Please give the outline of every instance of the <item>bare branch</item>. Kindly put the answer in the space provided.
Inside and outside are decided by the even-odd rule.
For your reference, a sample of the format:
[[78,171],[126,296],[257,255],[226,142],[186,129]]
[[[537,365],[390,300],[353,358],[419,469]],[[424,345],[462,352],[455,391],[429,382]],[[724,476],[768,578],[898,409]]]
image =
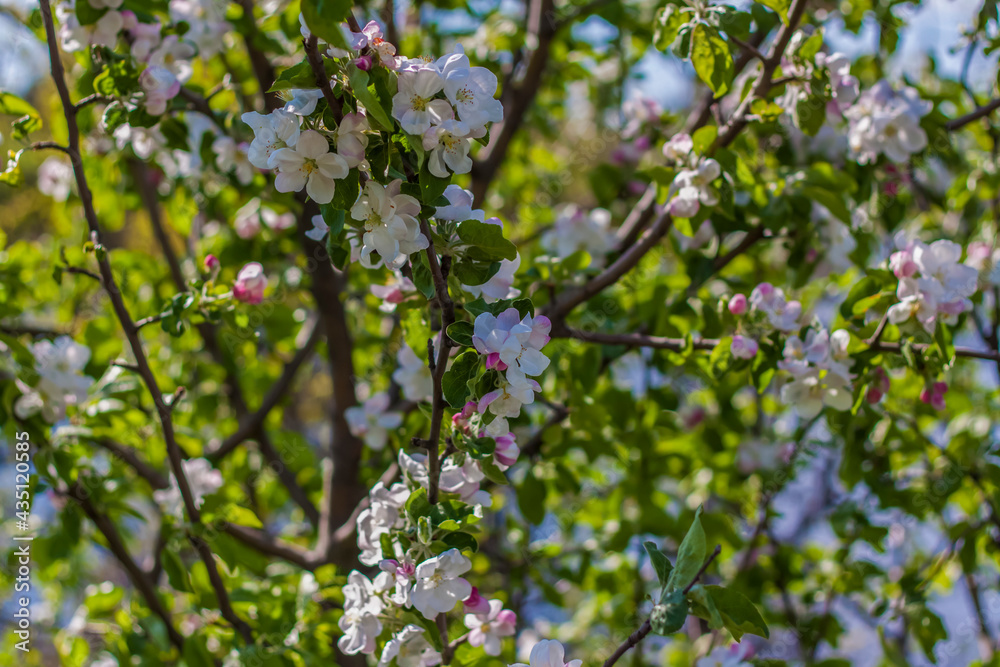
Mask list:
[[950,131],[954,131],[961,128],[970,123],[987,116],[1000,107],[1000,97],[978,108],[968,114],[952,120],[945,124],[946,129]]

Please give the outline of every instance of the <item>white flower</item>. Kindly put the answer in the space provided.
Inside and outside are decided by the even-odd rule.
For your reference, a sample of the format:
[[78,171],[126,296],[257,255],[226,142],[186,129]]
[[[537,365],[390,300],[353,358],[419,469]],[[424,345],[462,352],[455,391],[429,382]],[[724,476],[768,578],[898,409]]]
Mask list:
[[375,589],[385,596],[388,601],[403,607],[411,607],[410,594],[412,586],[412,580],[415,573],[415,565],[410,557],[405,556],[399,561],[392,559],[383,559],[378,564],[381,571],[374,580]]
[[41,340],[31,344],[31,351],[35,359],[34,369],[40,378],[34,388],[24,387],[25,394],[18,399],[13,409],[19,418],[25,419],[40,410],[45,420],[53,423],[63,418],[66,406],[80,404],[86,400],[88,391],[95,380],[83,374],[83,370],[90,358],[91,349],[77,343],[67,336],[60,336],[53,342]]
[[482,646],[486,655],[497,656],[501,651],[501,638],[515,635],[516,614],[512,611],[503,609],[503,603],[499,600],[489,600],[489,612],[482,614],[467,614],[464,619],[465,626],[470,630],[468,641],[471,646],[477,647]]
[[561,643],[555,640],[541,640],[532,649],[529,656],[529,664],[515,663],[509,667],[582,667],[582,660],[578,659],[567,662],[565,660],[565,650]]
[[[213,468],[211,462],[203,458],[182,460],[182,468],[186,479],[196,508],[200,508],[204,501],[204,496],[215,492],[224,484],[221,472]],[[176,477],[171,473],[169,488],[155,491],[153,495],[154,501],[161,505],[165,513],[179,519],[183,518],[184,507],[183,498]]]
[[179,93],[181,84],[169,69],[157,66],[150,66],[143,71],[139,78],[139,83],[145,94],[144,102],[148,113],[152,115],[160,115],[165,113],[168,102]]
[[187,82],[193,72],[190,62],[196,51],[193,45],[182,40],[176,35],[167,35],[162,41],[150,54],[148,61],[151,66],[162,67],[171,71],[181,83]]
[[158,127],[146,128],[134,127],[126,123],[118,127],[113,134],[117,146],[119,150],[130,144],[137,157],[142,160],[147,160],[158,150],[165,146],[166,141]]
[[945,303],[964,302],[976,292],[978,275],[974,268],[960,263],[963,248],[955,242],[940,240],[927,245],[918,242],[913,249],[913,260],[918,268],[922,278],[934,279],[941,285],[943,294],[941,301]]
[[450,171],[457,174],[470,173],[473,163],[469,156],[470,144],[470,139],[482,134],[473,131],[466,123],[448,118],[440,123],[430,127],[423,133],[422,142],[424,150],[429,152],[427,157],[429,171],[435,176],[442,178],[447,178]]
[[683,133],[672,136],[670,140],[665,143],[662,150],[665,157],[673,162],[684,163],[694,148],[693,141],[690,135]]
[[513,381],[507,376],[501,375],[498,381],[499,387],[481,398],[477,406],[477,411],[484,414],[487,409],[498,418],[486,426],[487,434],[494,437],[510,431],[506,418],[518,418],[522,406],[533,403],[535,391],[541,391],[541,387],[536,381],[522,376],[517,382]]
[[420,135],[429,129],[432,123],[438,123],[453,116],[451,105],[445,100],[432,98],[444,88],[444,82],[436,69],[423,69],[413,72],[401,72],[398,81],[398,92],[393,98],[392,116],[399,121],[404,131],[410,134]]
[[350,573],[347,584],[342,588],[345,598],[344,613],[339,622],[340,629],[345,633],[338,641],[338,646],[344,653],[353,655],[359,653],[370,654],[375,652],[376,640],[383,628],[378,616],[385,608],[371,581],[363,574],[355,570]]
[[444,91],[447,98],[454,106],[461,121],[473,129],[482,128],[489,122],[500,122],[503,118],[503,107],[499,100],[494,98],[498,85],[497,77],[490,70],[480,67],[470,67],[468,57],[461,51],[445,57],[438,63],[444,83]]
[[516,308],[508,308],[498,316],[494,316],[490,313],[481,313],[475,321],[472,341],[478,352],[487,356],[486,362],[487,368],[495,368],[502,371],[508,370],[508,377],[513,383],[526,375],[538,375],[547,367],[549,360],[539,351],[550,339],[548,335],[551,329],[551,323],[547,317],[541,316],[536,318],[526,315],[522,319]]
[[390,402],[388,394],[380,393],[371,397],[361,406],[353,406],[346,409],[344,414],[353,435],[363,438],[368,446],[377,451],[384,448],[388,440],[389,431],[394,430],[402,424],[402,414],[394,412],[387,412]]
[[416,292],[416,288],[412,280],[403,276],[398,270],[393,272],[393,278],[388,284],[382,285],[371,285],[369,289],[374,296],[382,300],[379,310],[386,313],[391,313],[395,311],[398,304],[403,302],[409,295]]
[[273,156],[277,150],[287,147],[294,147],[299,139],[301,118],[293,114],[282,110],[277,110],[265,115],[255,112],[244,113],[241,118],[244,123],[253,129],[255,137],[250,146],[248,157],[252,165],[261,169],[269,169],[274,168]]
[[486,303],[492,303],[497,300],[515,298],[521,294],[520,290],[512,287],[515,275],[521,262],[519,253],[513,261],[504,259],[500,260],[500,269],[487,282],[480,285],[461,285],[462,289],[476,297],[482,296]]
[[221,173],[235,172],[237,180],[244,185],[248,185],[253,179],[254,171],[248,155],[248,147],[246,143],[237,144],[235,140],[230,137],[222,135],[213,140],[212,148],[216,156],[215,165]]
[[161,25],[159,19],[155,19],[155,23],[140,23],[132,12],[128,12],[123,15],[124,21],[124,28],[129,32],[130,52],[135,59],[145,63],[154,49],[159,45],[161,38]]
[[751,663],[747,661],[753,656],[753,650],[749,644],[734,644],[729,647],[720,646],[715,648],[709,655],[697,660],[696,667],[751,667]]
[[430,645],[424,635],[424,629],[419,626],[411,624],[404,627],[386,643],[379,661],[379,667],[386,667],[395,659],[398,667],[431,667],[441,664],[442,658],[441,654]]
[[810,365],[823,365],[827,360],[829,353],[829,334],[825,330],[817,331],[811,328],[807,334],[805,343],[796,335],[788,337],[783,351],[784,359],[778,362],[778,367],[789,372],[794,376],[801,376],[808,372]]
[[325,204],[331,202],[335,191],[335,179],[343,179],[348,175],[349,169],[344,158],[337,154],[329,152],[329,144],[324,136],[315,130],[307,130],[300,135],[294,148],[281,148],[274,152],[273,161],[278,173],[275,182],[275,189],[281,192],[296,192],[305,187],[307,193],[316,203]]
[[787,405],[792,405],[801,417],[808,419],[816,416],[825,405],[840,411],[849,410],[853,404],[852,391],[846,380],[838,374],[822,371],[818,369],[811,369],[781,388],[781,401]]
[[751,312],[764,312],[772,326],[781,331],[790,332],[799,328],[798,321],[801,316],[802,307],[799,301],[786,301],[782,290],[774,287],[768,283],[760,283],[750,294]]
[[681,170],[675,177],[671,185],[669,208],[670,214],[675,217],[690,218],[697,214],[701,205],[714,206],[718,204],[718,198],[711,184],[716,179],[721,175],[721,169],[719,165],[714,159],[709,158],[702,160],[696,168]]
[[121,13],[114,10],[110,10],[105,13],[94,25],[89,41],[91,45],[114,47],[118,40],[118,36],[124,25],[124,20]]
[[301,116],[308,116],[314,112],[318,102],[323,96],[322,90],[318,89],[292,89],[287,92],[292,97],[286,103],[283,109],[288,112]]
[[630,392],[635,399],[641,399],[645,398],[649,390],[663,387],[667,382],[667,378],[656,368],[648,363],[652,356],[652,348],[643,348],[641,352],[629,352],[621,356],[611,363],[610,369],[614,386],[621,390]]
[[456,549],[451,549],[435,557],[420,563],[417,567],[415,575],[416,580],[411,596],[413,606],[427,619],[434,619],[438,614],[450,612],[456,604],[469,597],[472,590],[471,584],[460,576],[471,569],[471,561]]
[[431,374],[429,367],[409,346],[404,344],[396,355],[399,366],[392,375],[393,380],[400,385],[403,394],[408,400],[417,401],[429,400],[432,394],[433,386]]
[[613,249],[616,237],[610,227],[611,215],[607,210],[598,208],[587,212],[573,205],[568,205],[562,209],[551,228],[542,236],[541,243],[545,249],[561,258],[565,258],[580,250],[586,251],[592,257],[591,266],[598,267],[604,264],[604,255]]
[[312,229],[305,232],[305,235],[309,238],[315,241],[320,242],[326,237],[329,232],[329,227],[323,219],[321,215],[314,215],[311,220],[313,227]]
[[361,553],[358,560],[366,565],[375,565],[385,558],[381,549],[381,536],[400,526],[402,522],[401,511],[411,492],[405,484],[397,483],[388,489],[379,481],[369,493],[369,505],[359,516],[357,522],[357,544]]
[[843,113],[849,122],[848,139],[851,152],[861,164],[873,163],[880,153],[895,162],[906,162],[911,154],[921,151],[927,145],[927,135],[920,126],[920,119],[931,110],[933,104],[921,100],[914,89],[906,88],[899,92],[893,91],[889,83],[883,80],[861,94],[856,103]]
[[38,179],[37,184],[39,191],[57,201],[66,201],[70,195],[74,178],[72,165],[56,157],[49,157],[38,167]]
[[449,205],[436,207],[435,218],[440,221],[458,221],[475,220],[483,222],[485,217],[484,211],[477,209],[473,209],[474,198],[472,193],[455,184],[449,184],[444,191],[444,197],[449,201]]
[[368,136],[364,133],[371,129],[366,117],[359,113],[347,113],[343,118],[335,133],[335,141],[338,154],[342,156],[350,167],[354,168],[366,164],[365,155],[365,150],[368,144]]
[[413,197],[399,193],[401,182],[398,178],[385,187],[371,179],[367,182],[364,190],[350,212],[352,218],[364,224],[363,246],[361,253],[361,264],[369,268],[379,266],[370,260],[372,252],[379,252],[380,262],[395,270],[404,264],[408,255],[428,247],[428,242],[419,229],[419,224],[416,217],[420,211],[420,203]]

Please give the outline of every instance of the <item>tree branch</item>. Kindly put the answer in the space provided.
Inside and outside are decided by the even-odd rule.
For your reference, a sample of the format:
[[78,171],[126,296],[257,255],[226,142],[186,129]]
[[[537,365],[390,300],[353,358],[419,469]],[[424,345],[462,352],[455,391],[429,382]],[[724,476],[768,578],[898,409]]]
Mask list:
[[946,129],[950,131],[954,131],[961,128],[970,123],[987,116],[1000,107],[1000,97],[983,106],[979,107],[970,113],[955,119],[948,121],[945,125]]
[[106,450],[132,468],[137,474],[148,482],[153,489],[165,489],[169,487],[169,480],[159,471],[140,457],[134,449],[109,438],[97,437],[88,439],[92,443]]
[[[194,499],[182,465],[183,455],[175,436],[170,408],[150,367],[134,322],[126,307],[109,262],[106,251],[96,253],[102,283],[135,358],[138,371],[156,406],[169,459],[190,521],[195,524],[200,524],[200,513]],[[93,198],[86,177],[79,148],[79,128],[76,116],[76,108],[71,100],[61,59],[49,0],[40,0],[40,8],[46,33],[51,71],[63,108],[67,125],[68,149],[80,198],[91,235],[96,245],[101,243],[101,230],[93,204]],[[191,539],[204,562],[224,616],[241,635],[247,644],[253,644],[253,637],[248,625],[233,613],[226,590],[221,581],[213,556],[201,540]]]

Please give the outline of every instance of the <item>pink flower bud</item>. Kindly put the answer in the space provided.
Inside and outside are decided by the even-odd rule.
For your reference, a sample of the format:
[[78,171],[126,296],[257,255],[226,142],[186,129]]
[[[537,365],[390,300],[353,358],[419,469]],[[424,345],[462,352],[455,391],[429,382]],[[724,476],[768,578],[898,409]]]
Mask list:
[[489,601],[479,594],[477,587],[472,587],[472,591],[468,599],[464,600],[464,608],[467,613],[480,614],[484,614],[489,612]]
[[240,271],[232,290],[234,299],[249,304],[260,304],[263,300],[263,296],[267,283],[261,264],[254,261],[245,265]]
[[505,624],[511,626],[516,626],[517,616],[512,610],[504,609],[497,615],[496,622],[499,624]]
[[730,313],[736,316],[741,316],[747,312],[748,304],[746,296],[742,294],[737,294],[728,302],[728,309]]
[[364,55],[359,57],[354,60],[354,64],[358,67],[359,70],[366,71],[370,71],[373,65],[373,59],[371,55]]
[[520,450],[516,443],[515,435],[511,433],[508,433],[495,439],[496,441],[496,447],[494,453],[497,462],[505,466],[512,466],[517,460]]
[[890,268],[895,276],[900,279],[913,276],[918,271],[918,265],[914,262],[912,254],[908,250],[904,250],[891,254],[889,262]]
[[733,336],[731,344],[731,352],[734,357],[741,359],[751,359],[756,356],[759,348],[757,341],[752,338],[739,335]]
[[879,389],[875,387],[869,387],[866,395],[866,399],[868,403],[873,405],[878,403],[883,397],[883,392]]
[[214,274],[219,270],[221,266],[221,262],[215,255],[210,254],[205,257],[204,262],[204,269],[208,272]]

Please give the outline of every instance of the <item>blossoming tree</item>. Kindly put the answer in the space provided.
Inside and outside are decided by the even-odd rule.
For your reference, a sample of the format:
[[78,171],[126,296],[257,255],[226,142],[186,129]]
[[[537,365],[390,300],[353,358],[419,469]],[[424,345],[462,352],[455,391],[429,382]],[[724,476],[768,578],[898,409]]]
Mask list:
[[[997,5],[986,3],[962,38],[959,74],[887,75],[906,21],[885,1],[830,6],[802,0],[728,4],[527,1],[459,6],[194,0],[42,0],[22,16],[24,33],[44,46],[51,75],[24,97],[0,91],[0,115],[8,118],[0,239],[0,441],[32,455],[30,492],[11,506],[19,531],[33,534],[34,647],[26,653],[8,633],[4,653],[20,665],[529,665],[691,665],[997,664],[1000,473],[997,445],[1000,314],[1000,139],[992,74],[985,86],[969,78],[997,47]],[[665,54],[689,62],[698,83],[690,109],[672,114],[622,82]],[[876,49],[850,58],[836,51],[828,35],[877,27]],[[15,590],[16,572],[4,570],[4,589]]]

